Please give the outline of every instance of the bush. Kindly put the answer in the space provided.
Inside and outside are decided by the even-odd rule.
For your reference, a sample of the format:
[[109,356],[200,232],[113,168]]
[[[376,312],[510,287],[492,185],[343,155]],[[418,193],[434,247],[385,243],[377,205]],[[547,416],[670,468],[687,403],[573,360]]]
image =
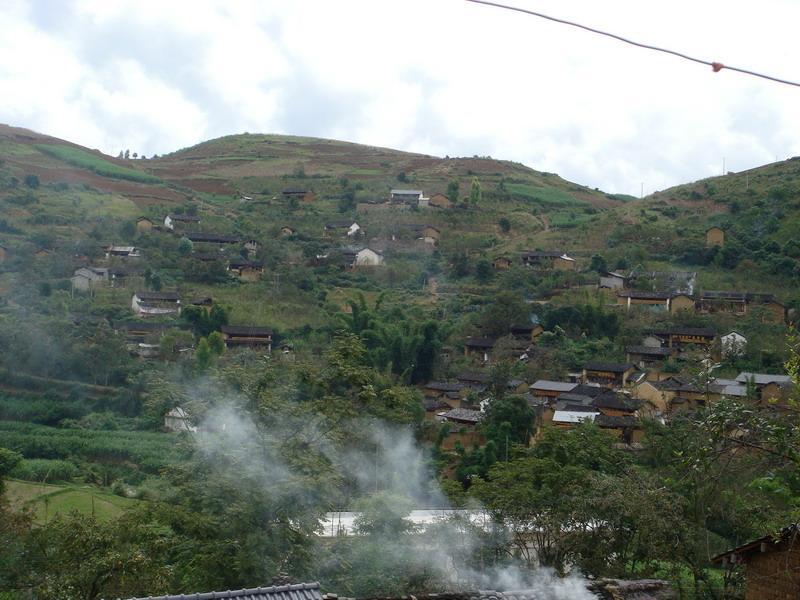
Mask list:
[[26,186],[32,189],[36,189],[39,187],[40,183],[38,176],[31,174],[29,174],[24,177],[24,182]]

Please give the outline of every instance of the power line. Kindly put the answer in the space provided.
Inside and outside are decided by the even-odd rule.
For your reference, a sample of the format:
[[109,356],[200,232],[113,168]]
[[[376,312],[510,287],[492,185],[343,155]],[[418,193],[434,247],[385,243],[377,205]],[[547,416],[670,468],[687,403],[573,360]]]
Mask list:
[[754,71],[727,65],[714,61],[709,61],[684,54],[673,50],[634,41],[618,35],[567,20],[558,18],[519,7],[511,6],[485,0],[465,0],[470,2],[523,13],[578,28],[597,34],[612,38],[625,43],[642,48],[676,56],[683,59],[712,67],[714,72],[726,69],[788,85],[800,87],[800,83],[782,79]]

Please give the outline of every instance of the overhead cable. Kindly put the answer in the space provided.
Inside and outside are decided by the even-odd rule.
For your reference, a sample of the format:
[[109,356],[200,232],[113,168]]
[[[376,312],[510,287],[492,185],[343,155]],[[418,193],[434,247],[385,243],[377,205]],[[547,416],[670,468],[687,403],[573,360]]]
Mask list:
[[641,43],[615,34],[563,19],[519,7],[507,5],[486,0],[467,0],[465,1],[523,13],[578,28],[597,34],[612,38],[631,45],[646,49],[673,55],[686,60],[710,66],[715,73],[725,69],[800,88],[800,83],[778,78],[754,71],[728,65],[715,61],[710,61],[690,56],[680,52],[648,44]]

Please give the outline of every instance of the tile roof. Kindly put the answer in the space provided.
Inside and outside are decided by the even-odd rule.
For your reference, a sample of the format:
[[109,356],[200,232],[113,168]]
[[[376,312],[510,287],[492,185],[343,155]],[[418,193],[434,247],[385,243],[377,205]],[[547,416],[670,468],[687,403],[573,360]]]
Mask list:
[[271,336],[273,333],[272,329],[267,327],[240,325],[225,325],[220,328],[222,333],[233,335],[256,336]]
[[531,390],[555,391],[558,392],[568,392],[573,390],[578,384],[568,382],[544,380],[538,380],[530,386]]
[[[205,600],[228,599],[251,600],[322,600],[323,598],[320,588],[320,584],[315,582],[281,586],[263,587],[230,591],[222,591],[190,594],[172,595],[153,597],[147,597],[147,600]],[[144,598],[130,600],[145,600]]]
[[596,397],[607,390],[599,385],[583,384],[577,384],[569,393],[575,394],[579,394],[584,396],[588,396],[592,398]]
[[634,345],[626,348],[626,352],[632,354],[636,354],[650,356],[656,356],[667,357],[671,355],[673,351],[671,348],[665,347],[654,347],[642,345]]
[[141,300],[146,301],[168,301],[175,302],[179,301],[179,294],[176,292],[156,292],[138,291],[134,294]]
[[758,373],[742,372],[736,377],[736,381],[745,384],[752,379],[755,385],[766,385],[770,383],[785,384],[791,382],[791,377],[787,375],[775,375]]
[[628,370],[634,368],[635,365],[628,363],[615,363],[593,362],[589,362],[584,365],[584,369],[592,371],[604,371],[618,373],[623,373]]
[[461,383],[457,383],[438,381],[430,381],[423,385],[423,388],[437,391],[448,392],[459,391],[465,387],[465,385]]
[[443,414],[442,416],[449,420],[473,423],[477,423],[481,421],[483,417],[483,413],[479,411],[462,408],[456,408],[458,409],[453,409]]
[[495,346],[497,340],[494,338],[468,337],[464,345],[471,347],[492,348]]
[[664,328],[655,329],[651,332],[655,335],[684,335],[691,336],[714,337],[715,333],[713,329],[707,328],[676,327],[666,327]]

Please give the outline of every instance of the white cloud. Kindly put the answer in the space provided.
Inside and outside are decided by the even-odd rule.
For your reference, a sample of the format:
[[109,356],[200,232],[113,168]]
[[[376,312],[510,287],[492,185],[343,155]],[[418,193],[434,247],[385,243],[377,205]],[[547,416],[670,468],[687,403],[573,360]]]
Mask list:
[[[3,0],[0,27],[0,119],[111,152],[127,147],[148,154],[163,153],[212,137],[248,130],[326,136],[443,155],[488,155],[520,161],[594,187],[638,195],[643,181],[647,192],[719,172],[723,156],[733,171],[800,153],[800,90],[706,67],[638,49],[529,16],[453,0],[395,2],[300,0],[291,3],[125,0],[111,3],[95,0],[55,3]],[[623,0],[611,4],[586,0],[515,0],[517,4],[700,56],[789,77],[800,60],[800,50],[793,44],[800,6],[790,0],[689,2],[685,0],[660,5]]]

